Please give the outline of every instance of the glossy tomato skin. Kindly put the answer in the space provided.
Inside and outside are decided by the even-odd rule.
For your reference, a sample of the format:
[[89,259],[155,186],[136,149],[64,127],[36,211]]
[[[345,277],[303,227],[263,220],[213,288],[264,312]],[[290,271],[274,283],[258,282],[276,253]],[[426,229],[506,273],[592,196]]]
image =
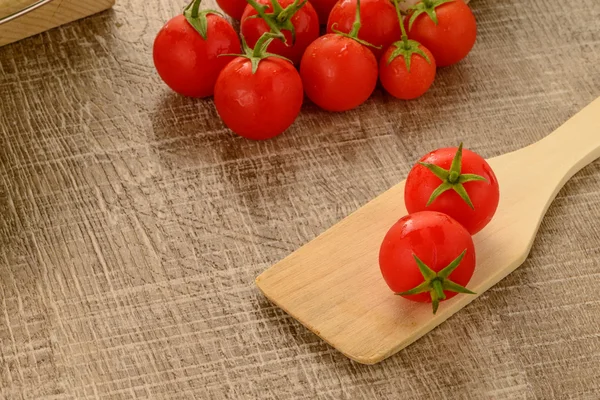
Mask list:
[[[295,13],[291,20],[296,32],[296,41],[292,46],[292,33],[286,29],[282,31],[286,38],[288,45],[284,44],[281,40],[273,40],[266,51],[288,58],[295,64],[299,64],[302,56],[309,44],[319,37],[320,31],[317,13],[309,1],[304,6]],[[242,17],[241,28],[241,32],[249,46],[253,48],[263,33],[271,31],[269,27],[261,18],[248,18],[257,14],[256,10],[248,3]],[[267,13],[272,12],[271,0],[256,0],[260,4],[268,6]],[[292,4],[294,0],[278,0],[280,5],[284,8]]]
[[241,49],[239,38],[231,25],[224,18],[210,13],[207,17],[207,40],[203,39],[199,33],[190,25],[183,15],[178,15],[166,23],[156,36],[153,47],[153,60],[157,71],[162,80],[173,90],[181,95],[193,97],[207,97],[213,94],[215,83],[220,72],[234,57],[219,57],[219,54],[239,53]]
[[337,0],[311,0],[311,2],[316,11],[318,15],[320,24],[323,25],[327,24],[328,18],[332,9],[336,5]]
[[[430,206],[426,206],[431,194],[440,184],[441,180],[425,167],[417,163],[411,170],[408,175],[405,186],[405,204],[409,213],[427,210],[441,212],[447,214],[458,221],[473,235],[482,230],[491,220],[495,213],[498,206],[500,193],[497,179],[491,167],[481,156],[467,149],[463,149],[461,174],[474,174],[482,176],[487,181],[471,181],[463,184],[475,208],[470,208],[464,200],[453,190],[449,190],[441,194]],[[429,153],[420,159],[421,162],[434,164],[448,170],[456,153],[457,148],[442,148]]]
[[352,39],[335,34],[327,34],[320,37],[309,45],[302,58],[300,68],[300,72],[307,97],[321,108],[330,111],[346,111],[357,107],[368,99],[374,90],[377,82],[378,70],[377,61],[371,52],[364,46]]
[[276,57],[269,57],[262,60],[259,65],[257,71],[253,74],[250,60],[239,56],[226,66],[220,74],[216,84],[214,100],[217,111],[224,122],[231,130],[241,136],[255,140],[262,140],[271,138],[280,134],[292,124],[299,113],[303,100],[303,92],[301,79],[297,71],[290,62]]
[[476,21],[471,9],[461,0],[457,0],[441,5],[435,9],[438,20],[437,26],[426,13],[419,15],[414,22],[411,28],[408,27],[409,15],[405,20],[405,24],[409,38],[419,42],[433,53],[438,67],[448,66],[456,63],[466,57],[475,44],[477,32]]
[[392,62],[388,64],[388,60],[397,47],[391,45],[382,56],[379,65],[380,80],[384,89],[394,97],[405,100],[410,100],[421,96],[429,89],[435,79],[436,71],[436,65],[434,57],[430,51],[421,45],[419,49],[423,51],[428,57],[430,62],[420,55],[415,53],[411,54],[411,68],[409,73],[404,57],[402,55],[395,58]]
[[[423,283],[424,279],[413,257],[415,255],[434,271],[438,272],[449,265],[453,261],[466,249],[466,253],[460,264],[449,276],[452,281],[466,287],[472,276],[475,268],[476,260],[475,248],[470,234],[461,224],[445,214],[427,211],[407,215],[395,223],[386,234],[380,248],[379,259],[380,269],[384,279],[391,290],[396,293],[408,291]],[[419,294],[402,296],[410,300],[421,302],[431,302],[431,296],[428,292]],[[454,297],[457,293],[444,290],[447,299]]]
[[[400,39],[401,33],[399,23],[395,9],[391,1],[387,0],[361,0],[360,8],[361,14],[361,27],[358,34],[358,38],[366,41],[373,45],[381,47],[378,49],[369,47],[378,61],[381,56],[392,43]],[[332,9],[327,22],[327,33],[333,33],[333,29],[346,33],[350,32],[355,19],[356,5],[356,0],[339,0]]]
[[240,20],[245,9],[248,3],[244,0],[216,0],[218,5],[221,10],[232,18],[239,21]]

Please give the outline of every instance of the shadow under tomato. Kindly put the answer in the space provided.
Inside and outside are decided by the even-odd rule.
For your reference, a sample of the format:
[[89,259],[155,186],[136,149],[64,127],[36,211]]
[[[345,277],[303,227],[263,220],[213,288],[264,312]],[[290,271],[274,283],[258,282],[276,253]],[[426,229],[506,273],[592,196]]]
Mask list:
[[[190,99],[171,92],[165,94],[157,104],[151,115],[152,126],[155,138],[154,144],[162,163],[169,169],[183,168],[210,171],[218,181],[226,183],[231,187],[231,192],[241,196],[248,206],[257,206],[261,190],[274,186],[281,177],[293,182],[295,175],[296,164],[290,152],[295,147],[294,134],[289,135],[287,131],[274,138],[263,141],[255,141],[238,136],[227,128],[219,117],[212,98],[202,99]],[[281,196],[285,195],[285,186],[280,185],[278,192],[271,195]]]

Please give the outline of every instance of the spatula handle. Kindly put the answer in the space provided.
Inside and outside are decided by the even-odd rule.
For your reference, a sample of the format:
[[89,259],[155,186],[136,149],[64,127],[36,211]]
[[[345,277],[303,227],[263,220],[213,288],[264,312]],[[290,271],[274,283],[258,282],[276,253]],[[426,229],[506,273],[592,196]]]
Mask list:
[[[527,148],[535,157],[532,161],[537,160],[548,167],[548,173],[554,173],[564,183],[584,167],[600,157],[600,96],[547,137]],[[532,168],[537,167],[533,163]]]

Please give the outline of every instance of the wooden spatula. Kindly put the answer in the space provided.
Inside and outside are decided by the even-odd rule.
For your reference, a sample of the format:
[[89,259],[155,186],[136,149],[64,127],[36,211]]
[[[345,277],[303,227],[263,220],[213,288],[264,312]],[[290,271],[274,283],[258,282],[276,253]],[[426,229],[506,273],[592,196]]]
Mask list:
[[[433,316],[430,304],[412,302],[392,293],[383,280],[378,263],[378,255],[381,242],[388,229],[400,218],[406,214],[403,198],[403,181],[376,198],[261,274],[255,281],[267,298],[348,357],[361,363],[374,364],[392,355],[421,337],[478,296],[461,294],[441,304],[437,313]],[[481,294],[521,265],[527,257],[544,214],[563,184],[582,168],[600,156],[600,97],[543,140],[525,148],[488,160],[499,180],[501,195],[499,207],[493,221],[474,237],[477,254],[477,264],[474,276],[468,285],[469,289]]]

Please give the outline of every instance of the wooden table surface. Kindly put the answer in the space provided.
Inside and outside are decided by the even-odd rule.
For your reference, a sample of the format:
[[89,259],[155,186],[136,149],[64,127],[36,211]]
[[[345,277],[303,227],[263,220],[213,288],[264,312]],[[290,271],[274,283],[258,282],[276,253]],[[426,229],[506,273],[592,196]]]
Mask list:
[[471,3],[478,21],[479,37],[473,52],[459,65],[441,70],[433,88],[421,100],[398,102],[378,90],[366,104],[351,112],[330,114],[308,104],[290,131],[273,140],[255,143],[234,136],[219,122],[212,100],[193,100],[174,95],[161,83],[152,65],[151,42],[162,23],[181,9],[182,3],[171,0],[119,1],[113,9],[0,49],[0,397],[8,399],[252,398],[271,399],[600,399],[600,199],[600,161],[584,169],[565,186],[547,213],[528,262],[453,317],[408,348],[380,364],[368,367],[348,360],[265,299],[253,283],[258,274],[404,177],[415,159],[431,149],[460,142],[487,157],[514,150],[544,137],[600,94],[600,3],[596,0],[475,0]]

